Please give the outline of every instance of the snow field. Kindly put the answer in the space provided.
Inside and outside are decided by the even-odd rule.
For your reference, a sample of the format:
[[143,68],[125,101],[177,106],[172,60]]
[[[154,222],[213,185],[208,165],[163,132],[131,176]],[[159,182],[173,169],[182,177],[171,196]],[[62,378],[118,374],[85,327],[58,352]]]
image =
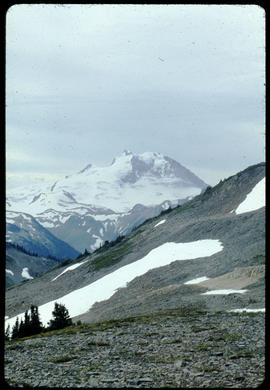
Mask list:
[[236,208],[235,213],[237,214],[241,214],[247,212],[253,211],[265,206],[265,178],[263,178],[260,182],[259,181],[248,195],[247,193],[246,199]]
[[[185,260],[199,259],[210,256],[223,250],[223,246],[220,240],[207,239],[184,243],[167,242],[152,250],[144,257],[130,264],[124,266],[86,286],[40,306],[39,309],[40,319],[45,326],[51,318],[55,302],[64,304],[68,310],[71,317],[75,317],[88,311],[94,303],[109,299],[115,293],[117,289],[125,287],[131,281],[135,278],[144,274],[149,270],[167,265],[174,261]],[[10,324],[11,328],[15,323],[17,317],[23,318],[24,312],[7,320],[6,325]]]

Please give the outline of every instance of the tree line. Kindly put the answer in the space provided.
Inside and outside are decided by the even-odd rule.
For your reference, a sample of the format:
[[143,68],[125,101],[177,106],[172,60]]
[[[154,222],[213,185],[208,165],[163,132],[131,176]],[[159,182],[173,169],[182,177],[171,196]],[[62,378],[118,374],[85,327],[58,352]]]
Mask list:
[[30,310],[26,310],[23,318],[20,322],[17,316],[16,321],[11,331],[9,324],[5,333],[5,339],[7,340],[20,338],[30,336],[44,332],[65,328],[66,327],[72,325],[72,321],[69,315],[68,309],[62,304],[56,302],[52,314],[52,319],[48,322],[47,327],[43,326],[39,316],[38,307],[34,305],[31,305]]
[[[28,255],[35,257],[42,257],[38,253],[34,252],[31,251],[26,249],[21,245],[9,242],[6,242],[6,248],[14,248]],[[61,260],[52,255],[49,254],[45,256],[42,256],[52,260],[60,261]]]

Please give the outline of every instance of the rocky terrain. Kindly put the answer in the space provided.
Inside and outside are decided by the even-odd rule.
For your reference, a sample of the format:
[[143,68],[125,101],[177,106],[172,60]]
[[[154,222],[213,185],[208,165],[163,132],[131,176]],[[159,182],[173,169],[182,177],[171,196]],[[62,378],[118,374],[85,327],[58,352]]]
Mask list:
[[265,342],[264,325],[265,317],[263,313],[246,314],[222,312],[210,313],[199,310],[179,309],[156,314],[78,326],[74,326],[42,335],[47,337],[33,337],[7,343],[5,351],[5,378],[7,383],[14,387],[42,387],[123,388],[160,388],[164,387],[197,388],[227,387],[232,388],[255,388],[262,384],[265,374]]

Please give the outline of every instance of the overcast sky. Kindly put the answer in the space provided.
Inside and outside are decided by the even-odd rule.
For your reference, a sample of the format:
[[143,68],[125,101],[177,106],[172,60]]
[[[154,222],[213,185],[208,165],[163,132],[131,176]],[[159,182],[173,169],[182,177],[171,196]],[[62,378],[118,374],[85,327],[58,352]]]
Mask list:
[[265,104],[264,100],[265,66],[265,17],[263,9],[255,5],[240,6],[236,5],[73,5],[14,5],[8,10],[6,21],[6,151],[7,183],[27,182],[26,178],[40,177],[53,180],[57,177],[77,172],[90,163],[97,165],[107,165],[126,148],[137,154],[146,151],[159,152],[176,160],[191,170],[207,183],[212,185],[248,166],[263,161],[265,156]]

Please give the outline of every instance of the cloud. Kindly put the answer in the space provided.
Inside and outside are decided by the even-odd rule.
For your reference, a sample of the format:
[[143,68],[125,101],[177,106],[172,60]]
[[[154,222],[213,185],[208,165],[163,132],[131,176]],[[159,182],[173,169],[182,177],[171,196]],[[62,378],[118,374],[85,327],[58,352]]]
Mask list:
[[[261,161],[264,157],[264,66],[264,10],[258,6],[220,5],[84,5],[22,4],[11,7],[7,15],[7,70],[6,74],[7,108],[6,132],[9,167],[15,173],[17,169],[46,172],[79,170],[88,163],[109,163],[115,155],[127,148],[137,152],[148,150],[158,151],[174,158],[185,165],[204,170],[208,176],[201,179],[212,182],[225,171],[236,170],[242,167],[243,154],[247,165]],[[16,149],[22,153],[19,167],[14,158]],[[215,166],[212,178],[210,172],[211,164]]]

